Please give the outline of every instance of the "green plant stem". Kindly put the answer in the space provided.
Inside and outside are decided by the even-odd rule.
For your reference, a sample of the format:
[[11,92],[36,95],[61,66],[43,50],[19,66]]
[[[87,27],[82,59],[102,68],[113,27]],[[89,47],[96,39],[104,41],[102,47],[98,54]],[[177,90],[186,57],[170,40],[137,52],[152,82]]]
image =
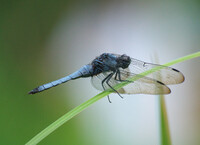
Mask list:
[[159,114],[158,113],[159,118],[159,127],[160,141],[160,145],[171,145],[171,141],[169,129],[168,119],[166,107],[164,95],[159,95],[158,98],[158,103],[159,107],[158,105],[159,110],[158,108]]
[[[159,145],[171,145],[171,140],[169,128],[168,118],[166,106],[164,95],[159,95],[158,97],[157,95],[158,110],[157,108],[158,112],[158,117],[159,139]],[[154,76],[155,80],[156,79],[162,80],[162,76],[160,75]],[[158,57],[155,56],[156,60],[156,63],[158,63]]]
[[[28,145],[34,145],[38,143],[42,140],[59,127],[78,114],[93,104],[97,101],[111,93],[113,92],[110,90],[106,90],[95,96],[87,101],[76,107],[64,115],[47,127],[39,133],[29,141],[25,144]],[[170,66],[174,64],[188,60],[193,58],[198,57],[200,56],[200,52],[198,52],[193,54],[192,54],[175,60],[168,63],[164,64],[166,66]],[[141,73],[141,76],[144,76],[156,71],[160,69],[162,69],[162,67],[156,67],[152,69]],[[116,89],[122,88],[124,86],[130,83],[126,82],[123,82],[113,87]],[[129,80],[134,81],[138,79],[142,77],[135,76]]]

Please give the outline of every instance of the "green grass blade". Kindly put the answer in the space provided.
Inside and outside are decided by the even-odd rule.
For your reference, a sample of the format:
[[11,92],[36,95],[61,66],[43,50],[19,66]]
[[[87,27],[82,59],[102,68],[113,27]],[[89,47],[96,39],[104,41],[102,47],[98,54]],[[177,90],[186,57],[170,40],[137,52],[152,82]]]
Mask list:
[[171,141],[169,129],[168,119],[166,107],[164,95],[160,95],[159,97],[158,95],[158,106],[159,104],[158,108],[159,114],[158,113],[159,119],[159,129],[160,141],[160,145],[171,145]]
[[[159,145],[171,145],[171,139],[169,129],[168,117],[166,108],[164,95],[160,95],[157,97],[158,113],[158,120],[159,136]],[[162,80],[162,76],[160,75],[154,76],[155,80],[156,79]],[[155,61],[157,64],[159,61],[158,62],[158,57],[155,56],[156,60]]]
[[[46,128],[39,133],[29,141],[25,144],[28,145],[34,145],[38,143],[42,140],[59,127],[61,126],[75,116],[93,104],[97,101],[111,93],[113,92],[110,90],[106,90],[108,91],[103,91],[103,92],[97,95],[85,102],[73,109],[61,117]],[[170,62],[166,64],[163,65],[168,66],[181,62],[200,56],[200,52],[198,52],[193,54],[192,54],[175,60]],[[152,69],[141,73],[142,76],[147,75],[160,69],[162,69],[162,67],[156,67]],[[117,89],[121,88],[126,85],[130,83],[126,82],[123,82],[115,86],[114,88]],[[136,76],[130,79],[130,80],[134,81],[140,78],[141,77]]]

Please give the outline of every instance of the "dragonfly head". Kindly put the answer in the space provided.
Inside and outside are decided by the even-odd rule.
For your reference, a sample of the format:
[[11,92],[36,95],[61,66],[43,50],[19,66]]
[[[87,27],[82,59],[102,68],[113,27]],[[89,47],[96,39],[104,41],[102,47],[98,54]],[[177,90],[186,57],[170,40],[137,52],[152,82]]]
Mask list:
[[117,58],[117,63],[119,68],[120,67],[124,69],[128,67],[131,62],[131,58],[128,56],[124,54],[120,56]]

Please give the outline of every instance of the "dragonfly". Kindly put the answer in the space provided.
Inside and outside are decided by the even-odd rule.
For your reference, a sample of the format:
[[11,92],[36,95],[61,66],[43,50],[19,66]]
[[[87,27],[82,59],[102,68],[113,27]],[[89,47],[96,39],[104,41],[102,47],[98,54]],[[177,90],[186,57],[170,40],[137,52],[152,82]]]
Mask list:
[[[91,77],[91,82],[94,87],[98,90],[102,91],[110,89],[117,94],[122,98],[121,94],[149,94],[153,95],[168,94],[171,92],[170,88],[166,85],[178,84],[184,82],[184,75],[178,70],[174,68],[161,65],[157,64],[150,63],[138,60],[124,54],[123,55],[108,53],[104,53],[99,56],[95,58],[92,62],[84,66],[75,72],[69,75],[54,81],[42,85],[37,87],[29,92],[29,94],[33,94],[38,93],[56,86],[66,82],[80,78],[84,78]],[[156,67],[160,67],[163,68],[150,74],[145,76],[140,74]],[[113,87],[122,82],[127,82],[129,84],[117,90]],[[134,81],[129,80],[133,77],[138,77],[140,78]],[[109,102],[111,102],[109,96],[108,97]]]

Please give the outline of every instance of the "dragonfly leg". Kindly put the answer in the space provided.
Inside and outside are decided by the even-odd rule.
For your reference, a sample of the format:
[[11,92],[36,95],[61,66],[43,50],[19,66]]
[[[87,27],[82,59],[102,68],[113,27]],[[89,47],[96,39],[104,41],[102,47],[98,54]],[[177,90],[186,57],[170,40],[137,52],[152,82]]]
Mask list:
[[[104,82],[109,78],[109,74],[106,78],[105,77],[101,83],[104,90],[105,92]],[[110,99],[109,95],[107,96],[109,103],[112,103]]]
[[[115,79],[117,81],[125,81],[127,80],[122,80],[121,77],[120,71],[118,69],[115,74],[114,80]],[[118,80],[117,78],[118,76]]]
[[109,83],[110,80],[114,74],[115,73],[113,73],[109,74],[106,78],[107,78],[106,82],[109,87],[114,91],[122,98],[123,98],[118,91],[113,88]]
[[115,75],[114,79],[117,80],[117,76],[119,72],[119,70],[117,70],[115,74]]
[[[114,79],[118,81],[125,82],[131,82],[133,81],[126,80],[122,80],[121,78],[121,74],[119,70],[118,69],[115,75],[115,78]],[[118,80],[117,78],[118,75]]]
[[109,103],[112,103],[110,99],[109,95],[107,96]]

